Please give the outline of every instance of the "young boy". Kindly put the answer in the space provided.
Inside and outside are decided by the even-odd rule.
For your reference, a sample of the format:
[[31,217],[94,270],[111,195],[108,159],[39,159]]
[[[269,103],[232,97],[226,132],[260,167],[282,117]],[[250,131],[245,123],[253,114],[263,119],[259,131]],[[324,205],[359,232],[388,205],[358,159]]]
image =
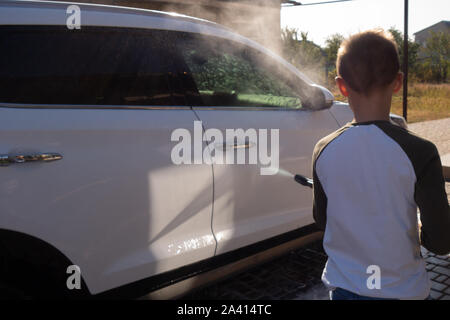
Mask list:
[[[389,117],[392,95],[400,90],[403,76],[399,71],[399,59],[397,47],[391,35],[381,30],[373,30],[354,35],[344,42],[338,52],[336,82],[342,94],[347,97],[354,116],[353,121],[318,142],[313,153],[314,204],[313,213],[317,225],[325,231],[323,245],[328,257],[321,279],[329,289],[331,299],[425,299],[429,296],[430,286],[425,263],[421,255],[420,245],[439,255],[450,253],[450,213],[440,159],[435,145],[391,123]],[[417,214],[418,205],[422,225],[420,240]]]

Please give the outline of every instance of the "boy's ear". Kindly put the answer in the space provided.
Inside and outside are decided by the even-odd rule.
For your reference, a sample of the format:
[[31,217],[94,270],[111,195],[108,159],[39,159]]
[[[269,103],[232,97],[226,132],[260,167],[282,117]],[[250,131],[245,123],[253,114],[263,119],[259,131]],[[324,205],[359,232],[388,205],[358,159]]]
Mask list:
[[399,72],[396,77],[394,81],[394,85],[393,92],[395,93],[400,92],[398,91],[402,88],[403,82],[403,73],[401,72]]
[[343,78],[339,76],[338,76],[335,78],[336,84],[338,87],[343,96],[348,97],[348,91],[347,86]]

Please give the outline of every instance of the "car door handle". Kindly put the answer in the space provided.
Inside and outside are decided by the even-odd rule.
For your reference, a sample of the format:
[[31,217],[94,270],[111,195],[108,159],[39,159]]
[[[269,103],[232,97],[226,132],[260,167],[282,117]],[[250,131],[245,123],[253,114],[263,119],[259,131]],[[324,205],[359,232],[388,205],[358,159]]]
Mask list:
[[61,154],[57,153],[33,153],[31,154],[6,155],[0,155],[0,166],[7,166],[11,164],[19,164],[27,162],[49,162],[59,160],[63,158]]

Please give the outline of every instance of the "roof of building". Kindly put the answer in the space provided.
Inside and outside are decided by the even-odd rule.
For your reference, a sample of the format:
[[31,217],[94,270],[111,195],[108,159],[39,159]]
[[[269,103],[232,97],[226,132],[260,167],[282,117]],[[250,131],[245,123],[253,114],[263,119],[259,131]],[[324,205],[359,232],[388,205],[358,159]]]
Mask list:
[[446,20],[443,20],[430,26],[414,33],[414,35],[421,33],[437,26],[441,24],[443,24],[447,26],[449,29],[450,27],[450,21]]

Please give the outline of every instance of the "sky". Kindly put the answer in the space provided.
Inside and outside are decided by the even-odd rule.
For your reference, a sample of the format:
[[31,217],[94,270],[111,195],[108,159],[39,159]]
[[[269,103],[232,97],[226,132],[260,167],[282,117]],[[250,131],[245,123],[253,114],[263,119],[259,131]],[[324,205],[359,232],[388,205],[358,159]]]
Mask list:
[[[352,1],[309,6],[283,7],[281,10],[281,28],[287,27],[295,28],[301,31],[308,32],[308,39],[313,41],[319,45],[323,46],[327,37],[332,34],[339,33],[346,37],[351,34],[373,28],[380,27],[387,29],[393,26],[403,32],[404,26],[404,0],[354,0]],[[409,18],[408,31],[410,38],[414,39],[413,34],[414,33],[443,20],[450,20],[450,0],[409,0]],[[297,1],[305,4],[309,3],[320,2],[327,0],[299,0]]]

